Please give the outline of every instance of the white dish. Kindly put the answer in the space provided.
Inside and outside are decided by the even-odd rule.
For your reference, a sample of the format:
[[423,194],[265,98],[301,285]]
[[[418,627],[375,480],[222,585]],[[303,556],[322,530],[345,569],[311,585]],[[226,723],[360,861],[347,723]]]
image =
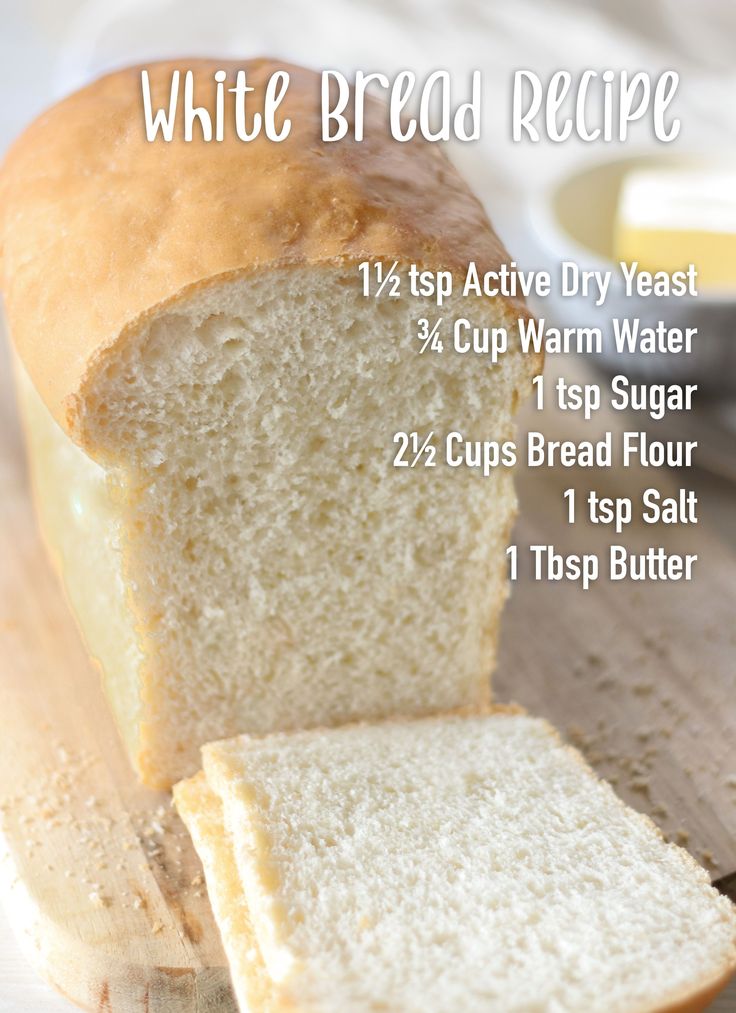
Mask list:
[[[601,363],[610,370],[627,372],[645,377],[697,382],[712,389],[736,391],[736,290],[704,290],[696,297],[651,297],[627,296],[622,274],[612,255],[614,222],[620,186],[625,175],[633,169],[669,166],[710,169],[727,165],[736,166],[736,159],[728,163],[722,156],[654,154],[650,153],[589,164],[557,180],[530,201],[529,214],[537,242],[546,257],[553,259],[558,267],[564,261],[574,261],[583,270],[613,271],[608,295],[602,306],[596,306],[594,297],[574,296],[560,297],[558,285],[544,308],[559,326],[601,327],[604,335]],[[611,319],[617,317],[638,317],[642,326],[653,326],[662,318],[669,327],[698,327],[691,353],[618,353],[611,335]]]

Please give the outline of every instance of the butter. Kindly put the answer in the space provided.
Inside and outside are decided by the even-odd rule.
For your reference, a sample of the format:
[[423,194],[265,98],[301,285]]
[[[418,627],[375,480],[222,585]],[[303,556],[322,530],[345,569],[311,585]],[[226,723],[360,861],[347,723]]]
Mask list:
[[639,268],[649,271],[663,270],[669,272],[685,269],[692,262],[696,267],[698,289],[736,287],[736,170],[700,171],[689,169],[649,169],[632,172],[625,177],[620,193],[614,232],[614,259],[629,263],[638,262]]

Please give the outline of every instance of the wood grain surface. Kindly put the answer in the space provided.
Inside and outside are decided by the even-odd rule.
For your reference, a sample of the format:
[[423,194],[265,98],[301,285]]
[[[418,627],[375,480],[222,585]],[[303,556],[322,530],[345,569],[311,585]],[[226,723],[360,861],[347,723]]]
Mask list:
[[[32,517],[12,396],[4,379],[2,394],[0,629],[0,811],[2,834],[0,885],[10,921],[25,953],[44,977],[76,1003],[100,1011],[225,1011],[234,1009],[225,963],[193,848],[166,795],[141,788],[130,771],[101,693],[99,676],[88,661],[56,580],[44,557]],[[736,598],[736,559],[731,548],[704,528],[652,532],[641,525],[620,539],[630,545],[662,544],[700,554],[695,581],[689,585],[599,584],[586,593],[568,584],[534,583],[525,572],[516,584],[506,614],[496,692],[552,719],[634,806],[651,814],[667,834],[687,845],[716,878],[736,871],[736,814],[733,603]],[[612,540],[607,530],[580,523],[573,531],[565,523],[561,492],[571,484],[629,494],[654,479],[630,470],[598,474],[542,469],[520,473],[522,516],[515,537],[520,546],[539,541],[568,549],[605,548]],[[550,434],[583,434],[576,420],[549,411],[542,420],[529,408],[523,421]],[[568,361],[566,372],[580,367]]]
[[[702,521],[694,526],[631,524],[621,535],[580,518],[573,529],[567,524],[563,491],[574,486],[579,504],[592,487],[603,495],[639,497],[644,489],[655,486],[667,494],[694,487],[699,497],[699,514],[709,516],[708,483],[697,470],[665,471],[630,467],[607,469],[520,469],[518,480],[522,514],[515,535],[521,559],[528,544],[553,544],[562,552],[597,552],[603,557],[612,542],[642,553],[650,544],[674,552],[698,554],[691,582],[599,582],[586,592],[571,583],[534,583],[526,572],[516,586],[504,617],[500,666],[494,682],[496,698],[516,700],[555,723],[631,806],[650,814],[666,835],[689,849],[718,881],[736,872],[736,556],[734,541]],[[527,405],[522,422],[557,439],[593,439],[604,430],[640,429],[644,420],[609,411],[584,424],[572,416],[546,409],[542,418]],[[579,359],[548,359],[545,377],[549,389],[557,372],[581,380],[591,377]],[[653,438],[664,437],[665,429],[655,422],[649,426]]]

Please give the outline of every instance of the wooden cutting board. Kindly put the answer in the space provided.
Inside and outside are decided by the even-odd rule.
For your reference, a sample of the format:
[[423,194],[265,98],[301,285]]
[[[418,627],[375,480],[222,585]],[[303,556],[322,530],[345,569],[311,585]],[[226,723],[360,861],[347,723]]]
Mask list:
[[[99,677],[87,659],[56,580],[46,562],[32,516],[6,362],[0,388],[2,443],[0,451],[1,567],[0,576],[0,822],[1,832],[0,890],[20,942],[38,971],[63,993],[87,1009],[141,1013],[235,1010],[226,968],[195,854],[166,794],[147,791],[132,776],[101,693]],[[586,593],[570,585],[536,584],[524,574],[516,585],[506,615],[496,692],[554,720],[635,807],[650,812],[667,833],[679,836],[718,878],[736,869],[736,715],[733,708],[736,566],[733,551],[703,529],[656,534],[671,547],[684,541],[702,557],[695,585],[640,586],[601,584]],[[579,526],[573,534],[565,525],[560,491],[573,483],[584,489],[591,477],[544,470],[520,475],[522,514],[516,541],[555,543],[562,548],[600,547],[611,540],[604,530]],[[529,410],[525,421],[552,434],[579,427],[552,412],[542,420]],[[630,491],[643,476],[620,472],[604,476],[610,491]],[[653,535],[635,528],[626,541],[642,543]]]

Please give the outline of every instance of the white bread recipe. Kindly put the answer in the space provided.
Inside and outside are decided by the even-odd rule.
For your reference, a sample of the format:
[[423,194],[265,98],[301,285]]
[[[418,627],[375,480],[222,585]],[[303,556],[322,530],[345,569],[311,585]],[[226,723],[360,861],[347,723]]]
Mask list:
[[[416,298],[363,297],[357,265],[378,260],[403,275],[411,264],[463,274],[471,260],[486,272],[508,260],[480,205],[439,148],[418,138],[399,145],[386,136],[383,105],[367,101],[365,139],[325,145],[319,141],[319,76],[292,66],[283,110],[293,123],[287,140],[147,142],[141,106],[139,67],[118,71],[86,87],[43,114],[10,149],[0,174],[0,273],[25,422],[39,522],[138,774],[149,786],[165,787],[197,770],[200,746],[214,738],[486,706],[500,613],[507,592],[505,551],[516,509],[511,469],[498,467],[486,478],[467,468],[392,468],[397,431],[461,432],[466,439],[505,441],[513,435],[514,413],[541,361],[513,345],[497,364],[468,364],[460,355],[419,355],[415,321],[437,307]],[[193,60],[147,66],[152,96],[163,105],[173,69],[192,69],[199,95],[214,89],[214,70],[246,68],[256,104],[276,63]],[[522,301],[456,296],[441,308],[448,328],[459,315],[517,334]]]
[[339,1013],[381,1010],[403,1013],[645,1013],[702,1011],[736,970],[736,908],[710,885],[708,876],[683,849],[665,842],[651,820],[625,806],[546,722],[519,712],[501,710],[482,716],[451,716],[234,739],[204,747],[204,772],[174,787],[175,802],[199,852],[241,1009]]

